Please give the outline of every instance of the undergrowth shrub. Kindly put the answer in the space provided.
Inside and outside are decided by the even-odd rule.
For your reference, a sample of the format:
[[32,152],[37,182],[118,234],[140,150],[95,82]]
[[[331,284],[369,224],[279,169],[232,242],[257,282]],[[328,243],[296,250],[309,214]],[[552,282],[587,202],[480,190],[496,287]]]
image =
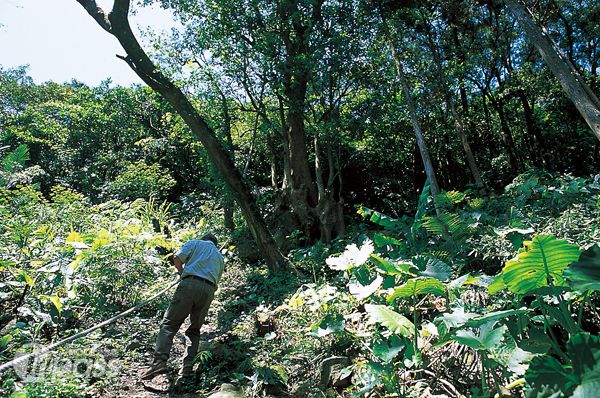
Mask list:
[[[563,175],[556,176],[534,170],[517,177],[502,194],[487,198],[477,197],[471,192],[445,192],[434,198],[430,197],[426,183],[415,217],[392,218],[371,209],[361,208],[358,213],[379,227],[378,231],[366,230],[340,254],[328,256],[326,264],[338,277],[323,273],[327,282],[300,289],[286,302],[307,325],[307,335],[322,341],[350,339],[342,351],[328,351],[349,357],[352,363],[341,371],[342,376],[352,375],[352,384],[347,391],[359,396],[369,393],[414,396],[433,391],[450,395],[488,396],[524,388],[526,396],[593,396],[597,367],[592,359],[600,357],[597,321],[588,321],[598,316],[595,304],[600,283],[600,250],[598,246],[600,225],[600,176],[586,179]],[[310,249],[302,253],[312,265]],[[321,255],[327,251],[314,249]]]

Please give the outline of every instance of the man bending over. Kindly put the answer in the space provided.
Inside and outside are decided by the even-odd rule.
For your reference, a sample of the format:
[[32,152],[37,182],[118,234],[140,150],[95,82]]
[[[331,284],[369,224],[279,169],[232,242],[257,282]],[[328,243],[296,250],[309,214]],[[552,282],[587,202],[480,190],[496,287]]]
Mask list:
[[153,363],[150,368],[142,375],[142,379],[149,380],[167,371],[167,364],[174,337],[186,318],[190,315],[190,325],[185,334],[191,343],[187,348],[187,353],[183,360],[183,366],[180,372],[180,377],[187,377],[192,374],[193,362],[198,349],[200,337],[200,329],[204,321],[213,298],[224,269],[224,259],[217,247],[218,242],[215,236],[211,234],[206,234],[199,240],[189,240],[174,256],[174,264],[181,276],[181,281],[164,316],[157,338]]

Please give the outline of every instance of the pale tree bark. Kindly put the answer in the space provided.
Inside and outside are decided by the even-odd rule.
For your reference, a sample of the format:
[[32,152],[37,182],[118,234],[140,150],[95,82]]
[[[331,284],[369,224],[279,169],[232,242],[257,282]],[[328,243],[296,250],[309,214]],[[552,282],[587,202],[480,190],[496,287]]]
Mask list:
[[600,101],[590,88],[576,69],[551,39],[533,19],[530,12],[517,0],[503,0],[512,14],[518,21],[525,33],[528,39],[537,49],[548,67],[558,80],[564,91],[574,104],[580,113],[592,130],[596,137],[600,140]]
[[391,37],[386,21],[383,17],[383,13],[381,13],[383,31],[393,59],[395,63],[397,74],[401,84],[404,95],[406,99],[408,109],[419,150],[426,174],[430,182],[430,187],[431,193],[434,197],[438,195],[440,190],[434,169],[428,149],[423,136],[421,126],[417,115],[415,102],[412,95],[410,85],[404,71],[402,63]]
[[483,182],[466,134],[465,126],[461,116],[458,112],[449,87],[437,47],[434,42],[428,21],[423,15],[424,22],[426,29],[427,41],[433,58],[440,86],[446,105],[450,110],[454,121],[455,127],[467,159],[467,163],[475,183],[477,187],[482,188]]
[[167,78],[150,59],[140,45],[131,29],[128,18],[130,6],[130,0],[115,0],[112,9],[108,14],[96,4],[96,0],[76,0],[100,26],[118,40],[127,54],[123,59],[142,80],[166,99],[182,118],[196,138],[202,143],[215,167],[231,191],[242,212],[251,233],[260,251],[268,266],[273,270],[285,268],[286,262],[260,214],[254,198],[240,173],[212,130],[191,103],[184,93]]

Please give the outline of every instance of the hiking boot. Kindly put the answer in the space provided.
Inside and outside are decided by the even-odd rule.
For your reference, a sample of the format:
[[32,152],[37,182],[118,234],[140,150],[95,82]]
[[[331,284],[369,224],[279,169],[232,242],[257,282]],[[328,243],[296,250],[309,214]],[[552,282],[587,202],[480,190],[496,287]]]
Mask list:
[[150,380],[157,376],[157,375],[166,373],[168,369],[167,368],[167,362],[165,361],[155,361],[152,365],[147,371],[142,374],[141,379],[144,380]]

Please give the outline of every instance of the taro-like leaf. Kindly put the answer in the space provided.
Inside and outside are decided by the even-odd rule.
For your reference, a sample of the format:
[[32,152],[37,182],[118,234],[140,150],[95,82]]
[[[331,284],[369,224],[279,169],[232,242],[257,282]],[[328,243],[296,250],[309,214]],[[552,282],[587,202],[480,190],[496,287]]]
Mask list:
[[479,277],[475,277],[468,273],[452,280],[447,284],[448,289],[450,290],[454,289],[458,289],[466,285],[471,285],[479,281],[480,279]]
[[518,375],[522,375],[527,371],[528,364],[534,356],[531,352],[526,351],[517,346],[516,341],[509,333],[505,337],[504,343],[492,349],[491,352],[490,357],[502,365],[506,367],[512,372]]
[[408,280],[405,284],[395,288],[392,294],[388,297],[388,301],[392,301],[397,298],[404,297],[411,297],[426,294],[442,295],[445,291],[445,285],[438,279],[430,277],[419,277]]
[[449,265],[442,261],[437,258],[428,256],[415,256],[413,262],[419,270],[419,275],[421,276],[432,277],[442,281],[447,281],[452,274],[452,270]]
[[442,322],[449,328],[458,327],[463,325],[473,318],[477,317],[477,314],[473,313],[465,312],[463,307],[459,307],[454,309],[451,313],[444,313],[443,315],[436,317],[436,322],[438,321]]
[[524,247],[515,258],[506,262],[506,264],[502,271],[502,278],[508,289],[514,293],[521,294],[525,294],[540,287],[546,286],[550,283],[559,286],[564,285],[563,272],[568,265],[579,258],[579,250],[577,246],[569,243],[564,240],[558,240],[552,235],[538,235],[531,240],[524,243]]
[[383,278],[378,274],[374,280],[370,284],[366,285],[359,283],[351,283],[348,285],[350,293],[356,300],[361,301],[370,296],[379,289],[383,282]]
[[382,360],[386,363],[391,361],[404,349],[406,345],[404,340],[400,339],[397,335],[393,335],[386,339],[379,339],[374,342],[372,346],[373,354]]
[[579,385],[575,390],[573,394],[573,398],[580,398],[597,397],[600,390],[600,338],[586,333],[579,333],[573,335],[567,343],[567,352],[572,359],[573,371],[579,380]]
[[413,224],[411,227],[411,233],[414,237],[417,231],[422,225],[422,219],[426,212],[429,201],[430,195],[430,181],[428,177],[425,182],[418,201],[417,210],[415,215]]
[[503,274],[501,273],[494,277],[493,280],[487,285],[488,294],[493,295],[501,291],[506,288],[506,283],[505,285]]
[[402,228],[404,224],[402,220],[393,218],[388,216],[384,214],[371,209],[365,207],[361,207],[357,213],[365,218],[369,218],[369,222],[370,221],[385,228],[393,230]]
[[480,316],[475,317],[469,320],[465,325],[472,327],[476,327],[490,321],[495,321],[517,315],[524,314],[530,312],[530,310],[526,308],[520,308],[522,309],[517,309],[498,311],[490,312]]
[[311,328],[311,334],[312,334],[318,337],[321,337],[343,330],[345,326],[344,317],[340,314],[328,314],[321,319],[318,323]]
[[600,290],[600,246],[596,244],[582,253],[577,262],[570,264],[568,268],[564,271],[564,276],[568,283],[573,289],[580,290]]
[[366,241],[359,249],[355,243],[347,246],[345,252],[338,256],[331,256],[325,260],[329,267],[334,270],[345,271],[353,267],[360,267],[369,259],[374,249],[373,245],[371,241]]
[[410,268],[414,268],[412,264],[408,263],[393,262],[376,255],[372,253],[371,258],[375,260],[375,265],[384,272],[389,275],[402,275],[406,274],[410,275],[414,275]]
[[365,304],[365,311],[369,314],[371,322],[379,323],[387,328],[391,331],[402,336],[407,337],[411,336],[414,330],[414,324],[404,316],[392,310],[387,306],[383,305]]
[[530,363],[529,367],[524,376],[525,380],[533,391],[542,391],[550,389],[554,391],[562,391],[565,397],[570,393],[577,384],[577,380],[570,370],[564,366],[554,357],[547,355],[534,357]]
[[495,328],[496,321],[490,321],[490,322],[483,324],[477,328],[479,333],[475,335],[475,332],[470,330],[458,330],[453,338],[453,339],[459,343],[470,347],[476,350],[489,350],[501,344],[504,338],[504,335],[508,329],[505,325]]
[[403,242],[398,239],[385,235],[378,233],[373,235],[373,242],[377,247],[392,246],[399,246],[403,245]]
[[600,387],[600,338],[587,333],[578,333],[573,335],[567,343],[566,350],[569,359],[568,363],[563,364],[553,357],[546,355],[533,359],[524,377],[533,391],[538,391],[548,387],[561,391],[565,396],[573,398],[597,398]]

